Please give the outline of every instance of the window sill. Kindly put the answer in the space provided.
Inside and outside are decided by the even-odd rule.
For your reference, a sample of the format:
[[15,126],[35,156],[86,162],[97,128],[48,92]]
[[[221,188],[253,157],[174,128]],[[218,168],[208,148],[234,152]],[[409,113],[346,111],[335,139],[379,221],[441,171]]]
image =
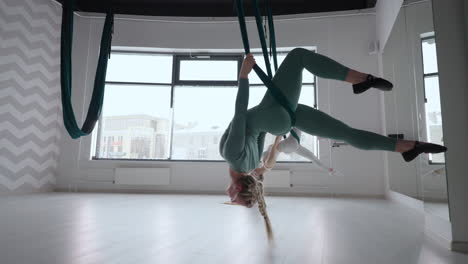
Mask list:
[[[168,167],[186,164],[192,164],[196,163],[201,164],[212,164],[218,166],[222,164],[228,164],[224,161],[220,161],[216,160],[211,161],[189,160],[133,160],[111,159],[94,159],[90,160],[79,160],[79,169],[113,169],[119,167],[125,166],[138,167],[159,167],[163,166]],[[315,167],[312,162],[303,161],[297,162],[284,162],[280,161],[276,163],[278,164],[278,169],[303,169],[308,168]]]

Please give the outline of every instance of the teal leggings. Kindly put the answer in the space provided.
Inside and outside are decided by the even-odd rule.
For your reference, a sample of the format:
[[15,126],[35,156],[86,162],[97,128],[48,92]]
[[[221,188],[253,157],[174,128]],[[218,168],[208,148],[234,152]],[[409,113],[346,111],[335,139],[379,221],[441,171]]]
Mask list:
[[[302,48],[296,48],[289,53],[274,76],[273,81],[283,92],[295,109],[296,119],[296,127],[301,130],[309,134],[341,141],[343,141],[359,149],[395,151],[396,140],[385,136],[370,132],[353,128],[321,111],[305,105],[298,104],[302,83],[302,72],[304,68],[318,77],[344,81],[350,69],[329,58]],[[271,95],[267,92],[261,103],[252,109],[247,120],[249,129],[259,132],[264,131],[276,135],[280,135],[284,134],[291,129],[290,124],[290,117],[283,107],[279,105]]]

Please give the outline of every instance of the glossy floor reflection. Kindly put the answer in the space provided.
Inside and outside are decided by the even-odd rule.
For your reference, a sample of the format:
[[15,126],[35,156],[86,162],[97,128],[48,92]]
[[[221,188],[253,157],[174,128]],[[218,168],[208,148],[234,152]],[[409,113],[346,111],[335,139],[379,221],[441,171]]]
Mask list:
[[103,194],[80,194],[53,193],[33,195],[2,197],[0,201],[0,255],[2,264],[33,264],[144,263],[188,263],[193,264],[204,263],[269,263],[386,264],[425,264],[468,263],[468,256],[448,251],[423,235],[424,220],[423,215],[405,207],[386,200],[318,198],[267,197],[268,208],[276,238],[274,247],[268,247],[262,218],[257,210],[223,204],[228,198],[224,196],[206,195]]

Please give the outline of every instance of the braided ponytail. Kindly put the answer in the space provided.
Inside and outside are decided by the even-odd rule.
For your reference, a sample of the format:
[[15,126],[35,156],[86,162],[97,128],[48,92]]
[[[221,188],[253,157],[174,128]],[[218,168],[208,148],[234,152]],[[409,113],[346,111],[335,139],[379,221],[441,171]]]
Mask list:
[[266,209],[266,205],[264,197],[263,185],[262,180],[263,182],[263,175],[259,175],[253,174],[255,175],[247,175],[240,178],[240,183],[244,186],[243,190],[238,193],[239,198],[243,200],[246,206],[250,208],[258,201],[258,207],[261,214],[263,216],[267,233],[268,239],[271,243],[273,240],[273,232],[270,220]]
[[269,241],[272,242],[274,238],[271,223],[268,214],[266,210],[266,204],[264,199],[263,184],[261,181],[257,180],[256,179],[254,185],[252,189],[253,199],[254,200],[258,201],[258,207],[260,212],[264,219],[267,234],[268,238]]

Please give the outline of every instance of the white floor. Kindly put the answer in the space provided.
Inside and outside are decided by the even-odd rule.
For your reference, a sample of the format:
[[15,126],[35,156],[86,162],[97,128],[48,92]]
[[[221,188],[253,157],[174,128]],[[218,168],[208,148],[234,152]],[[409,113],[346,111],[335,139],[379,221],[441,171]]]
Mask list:
[[449,212],[449,208],[447,203],[426,202],[424,202],[424,203],[424,210],[427,212],[438,216],[449,221],[450,221]]
[[34,195],[2,197],[0,201],[0,264],[39,264],[130,263],[134,264],[149,263],[188,263],[192,264],[203,263],[248,263],[313,263],[342,264],[423,264],[468,263],[468,256],[448,251],[423,235],[423,215],[400,205],[383,200],[316,198],[266,197],[276,238],[275,248],[268,247],[262,220],[256,209],[224,205],[227,196],[128,194],[79,194],[53,193]]

